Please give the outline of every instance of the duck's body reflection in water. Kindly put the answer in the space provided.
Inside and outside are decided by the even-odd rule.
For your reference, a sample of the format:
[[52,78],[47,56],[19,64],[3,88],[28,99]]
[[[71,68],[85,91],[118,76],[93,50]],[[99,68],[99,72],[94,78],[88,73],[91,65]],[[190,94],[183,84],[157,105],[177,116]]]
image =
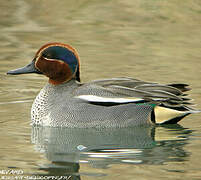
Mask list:
[[118,163],[149,164],[159,164],[172,161],[185,161],[188,154],[183,148],[187,141],[190,130],[185,129],[178,125],[172,125],[170,126],[157,127],[151,126],[146,126],[130,128],[112,129],[97,129],[91,128],[87,129],[65,128],[39,127],[36,126],[32,128],[32,143],[36,145],[36,150],[46,155],[47,159],[51,161],[49,165],[44,165],[43,170],[48,171],[48,175],[61,176],[67,176],[71,179],[80,179],[79,170],[79,163],[86,163],[91,164],[92,167],[101,168],[106,168],[110,164]]

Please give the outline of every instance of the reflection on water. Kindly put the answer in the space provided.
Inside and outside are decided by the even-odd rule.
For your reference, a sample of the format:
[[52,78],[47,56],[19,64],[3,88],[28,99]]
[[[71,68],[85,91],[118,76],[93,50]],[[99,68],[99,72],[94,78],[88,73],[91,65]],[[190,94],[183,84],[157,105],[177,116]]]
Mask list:
[[[189,154],[184,149],[185,144],[187,144],[188,138],[191,133],[191,131],[178,125],[170,125],[172,126],[156,127],[147,127],[145,126],[132,128],[112,129],[87,129],[39,127],[32,127],[32,141],[35,145],[35,149],[46,156],[46,158],[51,162],[48,164],[42,165],[41,169],[45,170],[50,175],[54,174],[57,175],[61,175],[78,176],[79,172],[79,163],[88,163],[91,167],[104,169],[113,164],[119,164],[123,163],[134,164],[149,164],[157,165],[169,162],[186,161]],[[94,173],[93,176],[100,176],[105,174],[98,174]]]

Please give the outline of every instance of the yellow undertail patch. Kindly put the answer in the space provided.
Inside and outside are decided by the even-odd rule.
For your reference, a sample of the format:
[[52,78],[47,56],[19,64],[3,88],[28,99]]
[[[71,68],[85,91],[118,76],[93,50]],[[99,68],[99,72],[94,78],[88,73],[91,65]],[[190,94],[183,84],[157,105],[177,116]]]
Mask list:
[[187,111],[180,111],[168,108],[157,106],[154,108],[155,122],[157,124],[161,124],[171,120],[172,119],[183,116],[187,114],[189,114],[189,112]]

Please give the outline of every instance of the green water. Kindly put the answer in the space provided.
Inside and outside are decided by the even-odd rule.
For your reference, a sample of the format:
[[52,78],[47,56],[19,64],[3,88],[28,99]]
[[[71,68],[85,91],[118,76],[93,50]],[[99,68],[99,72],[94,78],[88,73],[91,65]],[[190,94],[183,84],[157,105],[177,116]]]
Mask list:
[[[89,131],[75,131],[64,129],[35,129],[30,126],[30,110],[33,99],[46,82],[48,78],[38,75],[7,76],[6,71],[26,65],[31,61],[37,49],[47,42],[58,42],[69,43],[78,50],[81,60],[81,81],[86,82],[94,79],[127,76],[149,81],[164,83],[176,83],[180,82],[190,84],[192,89],[190,93],[193,99],[197,109],[201,109],[201,5],[201,1],[197,0],[188,1],[184,0],[169,1],[165,0],[130,0],[90,1],[84,0],[70,1],[62,0],[58,1],[54,0],[45,1],[37,0],[21,0],[17,1],[0,1],[0,42],[0,117],[0,178],[6,178],[20,175],[41,177],[47,175],[57,177],[65,176],[69,179],[80,179],[84,180],[99,179],[103,180],[112,179],[124,179],[128,180],[137,179],[201,179],[201,123],[200,114],[188,116],[178,124],[182,126],[156,127],[145,127],[141,129],[109,130],[105,132]],[[115,153],[110,149],[116,149]]]

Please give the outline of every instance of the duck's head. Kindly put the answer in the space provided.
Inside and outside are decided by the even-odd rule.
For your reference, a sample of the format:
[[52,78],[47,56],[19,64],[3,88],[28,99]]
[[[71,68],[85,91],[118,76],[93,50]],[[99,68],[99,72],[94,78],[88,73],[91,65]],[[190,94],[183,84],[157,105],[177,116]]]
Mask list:
[[72,79],[77,79],[75,80],[80,81],[80,63],[78,54],[76,50],[69,45],[68,44],[58,43],[48,43],[41,47],[37,52],[34,58],[31,63],[24,67],[14,70],[8,71],[7,74],[16,75],[20,74],[33,73],[43,74],[49,77],[49,83],[56,85],[61,84],[68,81]]

